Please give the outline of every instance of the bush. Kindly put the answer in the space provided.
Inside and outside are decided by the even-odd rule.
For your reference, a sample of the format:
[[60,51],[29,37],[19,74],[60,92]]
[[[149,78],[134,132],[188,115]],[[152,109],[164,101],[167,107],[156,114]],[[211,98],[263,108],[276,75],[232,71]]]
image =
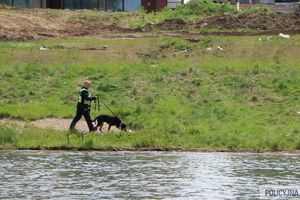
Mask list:
[[14,130],[3,126],[0,126],[0,145],[3,144],[12,144],[16,142],[16,134]]

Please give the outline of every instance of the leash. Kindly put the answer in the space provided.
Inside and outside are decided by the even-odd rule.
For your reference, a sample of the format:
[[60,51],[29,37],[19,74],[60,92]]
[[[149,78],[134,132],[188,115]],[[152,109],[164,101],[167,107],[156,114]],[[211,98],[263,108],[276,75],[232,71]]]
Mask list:
[[99,99],[98,100],[112,113],[115,117],[118,117],[120,119],[107,105],[102,101]]
[[94,107],[94,120],[96,117],[96,112],[99,111],[100,111],[100,102],[98,97],[96,102],[95,100]]

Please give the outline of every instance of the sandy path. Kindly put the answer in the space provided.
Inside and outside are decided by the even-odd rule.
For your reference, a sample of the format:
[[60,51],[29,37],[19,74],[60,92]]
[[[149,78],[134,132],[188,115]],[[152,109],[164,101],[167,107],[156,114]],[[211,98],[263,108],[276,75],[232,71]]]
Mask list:
[[[45,119],[41,119],[34,121],[28,123],[38,128],[49,128],[60,131],[64,131],[68,130],[72,119],[51,118],[50,118],[43,118]],[[0,124],[4,124],[10,126],[8,127],[13,127],[18,129],[16,130],[20,130],[26,127],[26,122],[21,120],[11,119],[7,118],[5,119],[0,119]],[[84,119],[82,119],[77,123],[75,128],[80,132],[85,132],[85,133],[89,132],[88,127]],[[111,127],[111,132],[120,132],[120,130],[115,127]],[[109,125],[105,124],[104,125],[102,129],[103,132],[107,132],[108,126]],[[101,133],[98,129],[95,133]]]
[[0,124],[4,124],[8,126],[9,127],[14,128],[18,130],[22,130],[25,126],[25,122],[21,120],[6,118],[2,118],[4,119],[0,119]]
[[[46,119],[42,119],[31,122],[31,124],[39,128],[51,128],[55,130],[63,131],[68,130],[72,119],[68,119],[52,118],[44,118]],[[87,124],[84,119],[82,119],[77,123],[75,128],[80,132],[85,132],[85,133],[89,132],[89,130]],[[120,130],[114,127],[111,127],[111,131],[114,132],[119,132]],[[106,123],[103,127],[103,132],[107,132],[108,126]],[[98,129],[96,132],[97,133],[101,133]]]

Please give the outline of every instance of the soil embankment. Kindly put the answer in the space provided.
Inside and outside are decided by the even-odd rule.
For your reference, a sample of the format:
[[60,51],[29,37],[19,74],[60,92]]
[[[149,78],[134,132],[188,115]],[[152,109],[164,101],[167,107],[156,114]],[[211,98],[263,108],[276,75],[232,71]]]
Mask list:
[[138,37],[136,33],[148,33],[159,32],[151,35],[154,37],[159,37],[161,32],[177,32],[176,37],[186,37],[186,33],[201,35],[213,34],[216,35],[253,35],[262,34],[295,33],[300,33],[300,13],[289,14],[287,13],[261,13],[251,14],[247,13],[239,14],[235,14],[215,15],[202,18],[195,22],[191,22],[180,19],[167,19],[154,24],[150,23],[138,28],[133,28],[129,24],[133,21],[144,17],[145,14],[131,13],[116,14],[106,13],[100,13],[89,11],[70,11],[58,10],[36,9],[0,9],[0,40],[20,40],[39,39],[57,37],[97,36],[102,37]]
[[191,23],[187,22],[181,19],[171,19],[155,24],[149,24],[145,26],[145,31],[159,30],[163,30],[167,31],[169,30],[176,31],[180,30],[183,31],[187,30],[194,31],[200,30],[202,34],[225,35],[247,35],[270,34],[277,34],[282,32],[287,33],[300,33],[300,13],[276,13],[264,14],[266,13],[258,14],[248,14],[244,13],[239,15],[230,14],[213,16],[208,17],[198,21],[199,22]]
[[28,10],[30,9],[0,9],[0,39],[5,40],[19,40],[38,39],[56,37],[66,37],[83,36],[102,35],[106,33],[121,33],[132,32],[125,27],[122,27],[117,24],[118,20],[113,18],[108,21],[103,18],[103,14],[96,15],[98,14],[90,15],[91,11],[68,11],[58,10],[36,9]]

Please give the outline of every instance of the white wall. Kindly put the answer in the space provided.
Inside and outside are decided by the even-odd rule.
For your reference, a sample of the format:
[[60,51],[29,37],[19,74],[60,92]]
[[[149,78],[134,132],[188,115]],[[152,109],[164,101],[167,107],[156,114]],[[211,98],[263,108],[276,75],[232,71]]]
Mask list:
[[[172,9],[176,8],[177,5],[181,5],[182,1],[183,0],[168,0],[168,2],[167,7]],[[191,0],[184,0],[185,1],[183,1],[185,5],[187,3]]]

